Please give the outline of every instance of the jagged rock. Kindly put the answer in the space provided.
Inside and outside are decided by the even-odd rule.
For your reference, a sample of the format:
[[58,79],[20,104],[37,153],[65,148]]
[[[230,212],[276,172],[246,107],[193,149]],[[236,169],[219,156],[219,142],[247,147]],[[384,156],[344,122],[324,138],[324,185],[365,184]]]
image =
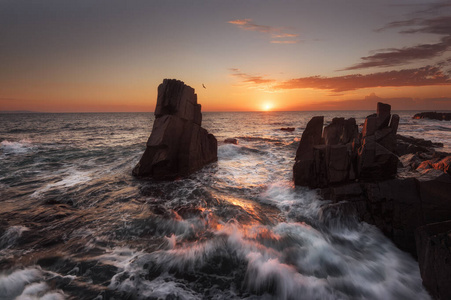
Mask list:
[[[293,175],[296,185],[306,185],[313,188],[322,188],[319,194],[335,203],[324,205],[321,211],[321,220],[327,224],[338,219],[351,225],[355,223],[355,218],[375,225],[401,249],[416,256],[418,252],[424,283],[433,295],[441,299],[451,299],[450,289],[451,279],[451,223],[447,231],[431,232],[432,225],[426,224],[448,221],[451,217],[451,155],[435,151],[434,147],[439,147],[444,145],[429,141],[396,135],[400,120],[398,115],[390,115],[390,105],[378,103],[377,113],[366,118],[360,138],[356,129],[355,119],[334,118],[331,123],[324,128],[323,139],[320,138],[323,119],[308,122],[317,124],[315,134],[312,126],[308,126],[302,137],[296,156]],[[398,163],[401,170],[398,174]]]
[[224,141],[224,143],[228,143],[237,145],[238,144],[238,140],[235,138],[226,138]]
[[435,169],[440,170],[450,175],[451,175],[451,154],[450,156],[446,156],[446,157],[437,162],[432,164],[432,167]]
[[377,107],[377,114],[368,116],[365,121],[364,127],[362,133],[362,145],[358,151],[358,178],[366,180],[381,180],[394,178],[397,172],[398,158],[395,153],[396,147],[396,133],[399,122],[399,115],[390,116],[390,105],[378,102]]
[[325,126],[323,134],[324,140],[326,145],[334,145],[352,143],[354,139],[358,138],[358,127],[354,118],[351,118],[346,120],[343,118],[333,118],[332,122],[329,125]]
[[435,299],[451,299],[451,221],[444,222],[430,224],[418,228],[415,233],[416,241],[416,245],[421,276],[423,280],[423,284]]
[[421,112],[423,113],[418,113],[413,116],[413,119],[422,119],[426,118],[428,119],[443,120],[450,121],[451,119],[451,113],[446,113],[428,112]]
[[296,185],[306,185],[313,188],[324,187],[330,184],[338,184],[360,179],[370,181],[394,178],[396,174],[399,161],[397,156],[394,152],[396,148],[396,133],[399,122],[399,115],[390,115],[390,105],[378,103],[377,113],[367,117],[365,121],[360,139],[355,119],[334,118],[330,124],[325,127],[320,139],[323,119],[318,117],[312,118],[303,134],[297,151],[293,173],[294,180]]
[[180,176],[184,177],[198,170],[207,164],[217,160],[217,141],[214,136],[201,127],[202,117],[200,104],[197,104],[197,96],[194,92],[194,89],[186,85],[182,81],[166,79],[159,85],[157,103],[155,111],[155,120],[153,125],[152,132],[147,142],[146,149],[138,164],[135,167],[132,172],[134,176],[140,176],[151,177],[157,180],[171,180]]
[[318,116],[312,118],[308,123],[304,131],[296,153],[295,163],[293,167],[293,175],[294,181],[296,185],[304,185],[312,187],[316,186],[315,174],[314,167],[314,145],[323,145],[322,136],[324,116]]

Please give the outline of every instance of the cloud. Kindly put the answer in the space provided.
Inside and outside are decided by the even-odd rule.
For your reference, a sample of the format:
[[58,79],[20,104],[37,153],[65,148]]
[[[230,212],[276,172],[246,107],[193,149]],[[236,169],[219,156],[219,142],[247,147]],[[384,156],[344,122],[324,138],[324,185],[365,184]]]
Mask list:
[[295,38],[300,35],[292,33],[286,32],[289,28],[281,27],[274,27],[265,25],[261,25],[254,23],[252,19],[237,19],[235,20],[228,21],[229,24],[232,24],[237,26],[241,29],[248,31],[254,31],[264,33],[269,35],[273,39],[286,39],[284,40],[271,40],[271,43],[284,44],[294,44],[299,43],[299,40],[294,40],[291,38]]
[[232,71],[232,76],[241,79],[242,82],[246,84],[261,85],[266,84],[272,84],[276,82],[276,81],[277,80],[264,78],[264,76],[256,75],[252,75],[241,72],[240,69],[235,68],[231,68],[228,70]]
[[358,74],[332,77],[314,76],[297,78],[284,81],[278,81],[258,75],[250,75],[242,72],[238,69],[231,69],[234,77],[240,78],[244,83],[258,85],[264,84],[273,90],[303,89],[308,88],[323,90],[328,90],[337,93],[365,88],[382,87],[424,86],[441,85],[451,85],[451,81],[450,74],[443,72],[440,66],[427,66],[425,67],[373,73],[364,75]]
[[275,86],[276,89],[288,89],[311,88],[329,90],[336,92],[340,92],[375,87],[390,87],[413,86],[449,85],[451,85],[451,80],[449,76],[442,71],[439,67],[431,66],[427,66],[421,68],[400,70],[374,73],[365,75],[358,74],[333,77],[324,77],[316,76],[299,78],[286,81]]
[[[446,51],[451,50],[451,16],[425,17],[421,16],[401,21],[397,21],[389,23],[383,27],[376,30],[378,33],[389,29],[400,28],[407,28],[399,32],[403,34],[428,33],[429,34],[441,35],[439,42],[430,44],[419,44],[414,46],[399,48],[382,49],[373,55],[361,57],[361,62],[342,70],[352,70],[375,67],[388,67],[406,64],[419,60],[436,58],[442,56]],[[421,15],[434,12],[439,13],[451,6],[449,3],[437,5],[431,5],[428,9],[417,13]]]
[[317,102],[317,103],[300,106],[296,109],[311,110],[343,110],[347,111],[352,110],[374,110],[378,102],[388,103],[392,106],[392,110],[406,110],[406,108],[410,110],[449,110],[451,107],[451,97],[433,98],[417,98],[407,97],[385,98],[377,96],[374,92],[362,99],[342,100]]
[[298,40],[272,40],[271,43],[276,44],[295,44],[301,42]]
[[432,44],[423,44],[411,47],[406,47],[399,49],[387,49],[382,52],[377,53],[373,55],[361,58],[362,62],[350,67],[343,69],[344,70],[353,70],[374,67],[387,67],[400,65],[423,59],[431,59],[439,56],[443,54],[448,50],[451,49],[451,36],[440,39],[442,40],[438,43]]
[[276,28],[264,25],[258,25],[252,22],[252,19],[238,19],[236,20],[228,21],[228,23],[236,25],[240,28],[244,30],[252,31],[256,31],[266,33],[270,33],[276,30]]

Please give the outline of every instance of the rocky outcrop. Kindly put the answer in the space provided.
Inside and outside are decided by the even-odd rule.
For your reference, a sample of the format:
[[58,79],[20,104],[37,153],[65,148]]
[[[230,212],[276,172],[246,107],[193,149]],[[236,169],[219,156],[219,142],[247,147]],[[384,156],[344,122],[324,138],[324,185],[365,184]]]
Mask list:
[[397,172],[398,158],[395,153],[396,147],[396,134],[399,122],[399,115],[390,115],[390,105],[379,103],[377,113],[366,118],[362,133],[359,135],[358,127],[354,118],[347,119],[341,118],[334,118],[331,123],[323,128],[323,117],[315,117],[310,120],[302,136],[296,155],[293,171],[293,178],[296,185],[302,185],[315,188],[344,183],[356,180],[380,180],[394,178]]
[[402,156],[406,154],[415,153],[426,153],[433,154],[436,152],[435,148],[443,147],[443,143],[433,143],[432,141],[426,140],[420,138],[408,137],[397,134],[396,137],[396,141],[397,143],[395,152],[398,156]]
[[157,102],[155,112],[155,119],[150,137],[147,142],[145,151],[139,162],[132,171],[134,176],[150,177],[157,180],[170,180],[180,177],[185,177],[206,165],[217,160],[217,139],[201,126],[202,120],[201,105],[197,103],[197,96],[192,88],[177,80],[171,79],[164,79],[163,83],[159,85]]
[[446,113],[428,112],[421,112],[423,113],[418,113],[413,116],[413,119],[424,119],[424,118],[428,119],[441,120],[450,121],[451,119],[451,113]]
[[375,225],[401,249],[416,256],[415,231],[418,227],[431,223],[449,220],[451,215],[451,203],[449,193],[451,189],[451,177],[438,170],[424,174],[418,174],[417,177],[398,178],[376,182],[357,182],[321,189],[322,198],[331,200],[335,203],[345,205],[352,208],[360,220]]
[[451,299],[451,221],[447,221],[448,222],[435,223],[420,227],[415,232],[418,257],[423,284],[436,299]]
[[415,138],[396,135],[399,119],[398,115],[390,115],[390,105],[379,103],[377,113],[367,117],[361,133],[359,135],[353,119],[334,118],[332,122],[322,130],[324,117],[312,117],[303,134],[297,151],[293,172],[294,184],[318,188],[324,199],[332,200],[332,203],[322,207],[323,221],[329,222],[327,216],[334,216],[343,219],[349,215],[376,226],[400,248],[418,258],[424,284],[436,299],[450,299],[449,288],[451,284],[451,175],[451,154],[436,151],[442,144]]

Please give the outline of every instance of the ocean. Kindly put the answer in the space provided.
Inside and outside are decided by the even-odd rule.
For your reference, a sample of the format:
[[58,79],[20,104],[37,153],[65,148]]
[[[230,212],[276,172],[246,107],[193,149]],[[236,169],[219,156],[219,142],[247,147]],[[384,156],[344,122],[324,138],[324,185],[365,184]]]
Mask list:
[[[359,125],[372,111],[350,112],[267,112],[203,113],[203,126],[218,139],[218,162],[209,165],[188,178],[169,182],[157,182],[134,178],[130,173],[144,151],[154,118],[152,113],[67,113],[0,114],[0,299],[111,299],[431,299],[422,285],[417,262],[408,254],[400,250],[374,226],[359,222],[352,217],[327,215],[321,208],[331,202],[320,198],[315,191],[302,187],[294,187],[291,179],[295,153],[304,128],[312,116],[323,115],[328,123],[336,116],[355,117]],[[413,119],[414,111],[401,111],[400,134],[445,143],[439,151],[451,152],[451,122]],[[238,138],[239,145],[223,144],[224,138]],[[281,131],[280,127],[296,127],[294,132]]]

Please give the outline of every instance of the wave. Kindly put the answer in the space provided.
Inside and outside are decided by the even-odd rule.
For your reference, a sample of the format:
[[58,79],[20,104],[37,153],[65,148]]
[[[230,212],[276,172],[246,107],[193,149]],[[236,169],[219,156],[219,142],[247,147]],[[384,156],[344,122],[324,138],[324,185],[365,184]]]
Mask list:
[[0,149],[6,154],[20,154],[28,152],[33,149],[33,146],[30,140],[26,139],[23,139],[18,142],[3,140],[0,144]]
[[52,290],[44,281],[42,270],[35,268],[25,268],[27,269],[13,271],[12,273],[0,275],[0,300],[16,299],[18,300],[33,299],[60,300],[66,298],[63,292],[56,290]]

